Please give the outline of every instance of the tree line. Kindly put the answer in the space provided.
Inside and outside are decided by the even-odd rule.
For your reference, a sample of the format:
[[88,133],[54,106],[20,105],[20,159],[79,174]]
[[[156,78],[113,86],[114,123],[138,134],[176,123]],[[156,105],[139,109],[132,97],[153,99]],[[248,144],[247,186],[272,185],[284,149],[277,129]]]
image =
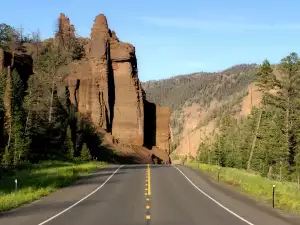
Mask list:
[[278,65],[272,66],[268,60],[265,60],[260,67],[255,77],[255,84],[263,94],[263,98],[259,107],[253,107],[250,115],[246,117],[237,118],[228,113],[224,112],[218,119],[218,132],[212,139],[208,139],[199,146],[197,159],[203,163],[216,164],[222,166],[240,168],[259,173],[270,178],[283,179],[288,180],[299,179],[300,167],[300,58],[296,53],[292,53],[281,60]]
[[[17,166],[42,160],[57,159],[75,160],[73,159],[90,160],[97,155],[97,150],[100,148],[101,140],[94,128],[88,122],[78,115],[77,111],[71,104],[69,99],[70,95],[68,88],[63,84],[63,80],[68,74],[67,65],[71,62],[85,57],[84,49],[79,38],[75,37],[67,46],[59,41],[53,40],[42,43],[38,31],[29,35],[24,35],[22,30],[16,29],[6,24],[0,24],[0,47],[11,54],[11,60],[7,66],[0,75],[0,161],[3,166]],[[29,48],[33,61],[32,65],[34,73],[25,81],[22,72],[22,63],[24,64],[20,55],[27,54]],[[59,26],[57,31],[58,35],[62,35]],[[19,67],[16,64],[17,59],[22,61],[18,63]]]

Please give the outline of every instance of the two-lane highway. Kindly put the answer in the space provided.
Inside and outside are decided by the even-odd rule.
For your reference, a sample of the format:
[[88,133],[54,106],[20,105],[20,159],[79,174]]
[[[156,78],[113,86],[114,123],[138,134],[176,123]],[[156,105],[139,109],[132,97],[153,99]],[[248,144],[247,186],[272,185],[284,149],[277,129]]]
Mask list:
[[0,224],[7,225],[96,225],[144,225],[149,224],[154,225],[192,225],[196,224],[213,225],[286,225],[292,224],[282,218],[259,207],[245,202],[234,195],[216,188],[192,170],[181,166],[175,167],[168,165],[126,165],[124,166],[112,166],[101,169],[96,173],[69,187],[64,188],[34,203],[9,212],[0,214]]

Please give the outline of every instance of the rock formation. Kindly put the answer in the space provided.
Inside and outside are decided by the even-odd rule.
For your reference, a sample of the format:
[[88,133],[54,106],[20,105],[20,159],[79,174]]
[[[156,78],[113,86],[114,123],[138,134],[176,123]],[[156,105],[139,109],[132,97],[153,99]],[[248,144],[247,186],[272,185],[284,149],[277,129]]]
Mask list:
[[[63,51],[69,53],[73,54],[78,42],[84,49],[84,56],[79,59],[72,57],[72,62],[67,65],[59,68],[69,73],[65,78],[64,83],[70,94],[70,101],[75,108],[83,118],[87,120],[100,132],[104,132],[112,144],[116,151],[122,149],[124,153],[140,157],[140,162],[149,162],[153,158],[165,161],[169,161],[170,148],[170,129],[169,125],[171,113],[169,108],[164,107],[148,102],[138,77],[137,61],[134,46],[128,43],[121,42],[117,37],[115,32],[109,29],[106,18],[103,14],[98,15],[91,30],[91,38],[76,38],[75,33],[75,29],[68,17],[61,13],[58,20],[59,24],[59,28],[54,38],[49,39],[37,44],[41,47],[51,44],[58,44],[64,47]],[[24,51],[16,52],[13,70],[17,69],[26,89],[28,78],[33,72],[33,61],[32,56],[37,54],[37,49],[29,43],[26,43],[22,46]],[[0,72],[11,64],[12,54],[0,48]]]
[[135,55],[135,48],[131,44],[120,42],[116,36],[115,32],[111,32],[110,45],[110,54],[112,66],[112,71],[114,83],[115,97],[114,114],[112,134],[117,137],[130,143],[138,145],[143,145],[144,141],[144,109],[142,91],[141,83],[139,82],[137,70],[137,61]]
[[[11,69],[16,69],[20,75],[22,80],[23,81],[25,86],[27,85],[27,81],[29,77],[29,76],[33,74],[33,60],[31,55],[27,53],[27,49],[25,49],[24,52],[19,52],[17,51],[15,56],[14,67]],[[0,72],[2,72],[4,68],[5,68],[10,65],[11,65],[12,55],[10,52],[4,51],[1,47],[0,50]]]
[[75,32],[74,25],[71,24],[69,18],[64,15],[66,14],[61,13],[58,20],[58,30],[55,36],[56,39],[60,41],[63,46],[67,49],[70,48],[71,44],[75,37]]
[[[80,113],[91,121],[97,129],[103,129],[111,134],[116,142],[123,142],[127,144],[138,146],[145,146],[150,149],[154,146],[169,154],[170,129],[169,125],[171,113],[170,109],[147,102],[140,82],[138,78],[137,60],[135,54],[135,50],[134,46],[128,43],[120,42],[115,33],[108,28],[106,17],[101,14],[96,17],[91,33],[90,41],[86,46],[86,59],[74,62],[69,65],[70,74],[65,80],[70,93],[70,100]],[[69,27],[69,20],[66,20]]]
[[0,49],[0,72],[3,71],[4,67],[4,51],[1,47]]
[[166,107],[163,107],[159,105],[156,105],[156,146],[160,149],[164,150],[169,156],[170,152],[170,140],[171,136],[170,131],[170,124],[171,112],[170,108]]

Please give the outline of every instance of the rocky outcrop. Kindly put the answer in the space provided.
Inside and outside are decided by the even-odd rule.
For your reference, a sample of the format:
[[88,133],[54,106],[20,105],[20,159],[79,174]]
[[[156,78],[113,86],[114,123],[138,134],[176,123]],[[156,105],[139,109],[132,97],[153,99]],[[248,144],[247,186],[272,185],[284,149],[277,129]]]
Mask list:
[[75,30],[74,25],[71,24],[69,18],[64,15],[66,14],[61,13],[58,20],[58,30],[55,36],[56,40],[59,40],[61,45],[65,47],[67,50],[72,44],[73,39],[74,41],[75,35]]
[[[13,62],[14,67],[10,69],[16,69],[20,75],[21,78],[26,88],[27,84],[27,81],[29,77],[29,76],[33,74],[33,61],[32,56],[28,53],[26,48],[24,48],[24,51],[20,52],[16,52],[15,55],[14,60],[15,58],[14,63]],[[11,52],[5,51],[1,48],[0,49],[0,72],[1,72],[6,68],[11,65],[12,57],[12,56]]]
[[171,112],[170,108],[166,107],[163,107],[159,105],[156,105],[156,146],[160,149],[164,150],[169,156],[170,152],[170,140],[171,136],[170,131],[170,124]]
[[170,153],[170,147],[171,131],[170,126],[171,110],[167,107],[163,107],[157,104],[152,103],[147,101],[148,100],[144,100],[145,117],[144,132],[144,143],[146,147],[151,148],[155,146],[160,149],[165,151],[169,156]]
[[1,47],[0,49],[0,72],[3,71],[4,67],[4,51]]
[[91,36],[91,40],[89,48],[89,52],[87,53],[93,79],[92,85],[95,90],[96,95],[91,99],[92,103],[95,107],[92,108],[92,113],[93,119],[97,121],[97,125],[100,126],[110,132],[111,130],[111,124],[109,98],[109,71],[108,65],[109,57],[109,50],[108,45],[109,31],[107,23],[105,16],[100,14],[96,18],[92,29]]
[[110,45],[110,57],[112,65],[112,70],[115,94],[114,115],[112,133],[114,136],[120,139],[136,145],[143,145],[144,141],[144,109],[142,92],[142,88],[138,78],[137,63],[135,55],[135,48],[131,44],[120,42],[116,36],[115,32],[111,32]]
[[112,135],[115,143],[123,142],[135,146],[145,146],[151,149],[154,145],[159,148],[169,155],[170,128],[169,130],[170,114],[170,110],[146,101],[141,84],[138,78],[137,60],[135,53],[135,49],[133,45],[119,41],[115,32],[109,29],[106,18],[102,13],[96,17],[91,33],[90,41],[85,45],[86,51],[86,59],[74,62],[69,65],[70,74],[65,80],[70,93],[70,100],[80,113],[91,121],[95,126],[99,130],[103,129]]

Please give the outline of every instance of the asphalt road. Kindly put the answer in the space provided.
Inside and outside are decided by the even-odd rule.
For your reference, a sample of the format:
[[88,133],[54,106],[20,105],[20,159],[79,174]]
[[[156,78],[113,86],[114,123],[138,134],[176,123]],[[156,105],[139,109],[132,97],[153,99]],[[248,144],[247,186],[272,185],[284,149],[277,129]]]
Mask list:
[[181,166],[177,168],[170,166],[149,165],[127,165],[125,166],[112,166],[101,169],[96,173],[84,179],[69,187],[63,188],[49,196],[33,203],[5,213],[0,214],[0,224],[7,225],[97,225],[172,225],[243,225],[285,225],[294,224],[293,221],[264,206],[258,204],[227,188],[211,182],[207,178],[195,171]]

